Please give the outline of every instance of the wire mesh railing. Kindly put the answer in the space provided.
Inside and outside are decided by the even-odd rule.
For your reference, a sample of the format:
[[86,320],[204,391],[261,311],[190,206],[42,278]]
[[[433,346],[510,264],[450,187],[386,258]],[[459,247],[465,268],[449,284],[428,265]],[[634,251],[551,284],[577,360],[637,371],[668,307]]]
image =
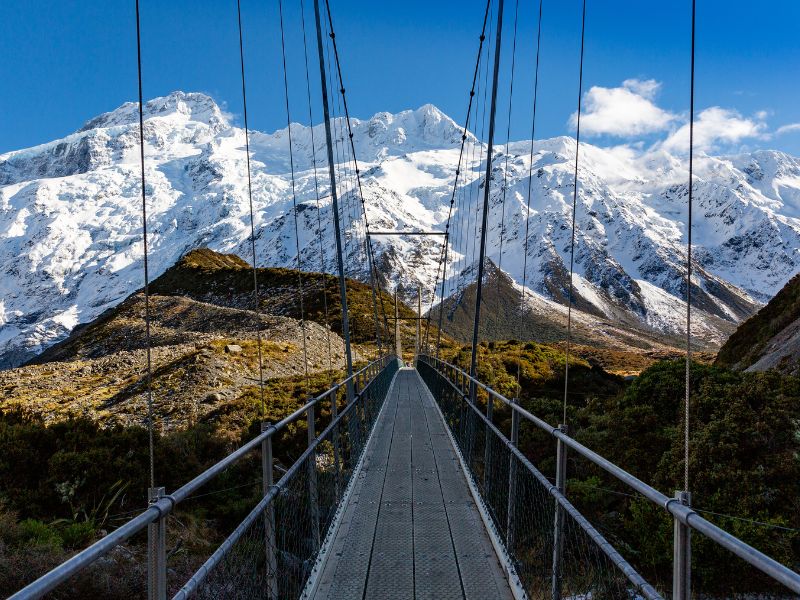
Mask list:
[[[136,567],[147,577],[136,587],[135,596],[154,599],[178,598],[299,598],[314,566],[320,547],[332,523],[345,489],[351,478],[399,365],[395,357],[384,357],[371,363],[350,377],[308,402],[277,424],[263,424],[261,434],[168,496],[163,488],[151,490],[150,507],[105,537],[13,595],[12,600],[48,597],[71,597],[70,590],[80,590],[80,580],[101,560],[120,550],[129,541],[147,534],[147,568]],[[194,574],[185,582],[185,569],[168,568],[170,557],[167,552],[168,519],[178,505],[197,497],[196,492],[213,481],[233,465],[258,455],[260,450],[262,492],[258,501],[241,522],[202,564],[191,566]],[[308,445],[300,457],[275,482],[271,440],[278,433],[305,421],[308,433]],[[315,431],[316,415],[323,402],[330,403],[331,421],[318,436]],[[348,390],[348,401],[340,410],[338,398],[342,390]]]
[[[800,575],[763,554],[705,519],[679,499],[667,497],[574,440],[564,427],[553,427],[453,365],[429,356],[418,359],[418,370],[438,403],[498,536],[502,541],[525,591],[530,598],[661,598],[671,593],[673,598],[689,597],[689,590],[671,582],[651,584],[566,497],[566,460],[568,451],[607,473],[620,485],[674,523],[676,551],[673,555],[673,579],[676,570],[690,566],[689,531],[696,533],[693,544],[715,547],[739,568],[756,568],[776,587],[785,591],[757,596],[767,598],[791,598],[800,591]],[[521,423],[529,423],[548,436],[555,447],[555,478],[548,478],[517,448]],[[492,407],[495,403],[511,409],[511,433],[507,436],[492,422]],[[477,398],[485,401],[485,413],[481,402],[470,401],[470,385],[476,389]],[[692,594],[693,597],[736,597],[729,594],[720,596]]]

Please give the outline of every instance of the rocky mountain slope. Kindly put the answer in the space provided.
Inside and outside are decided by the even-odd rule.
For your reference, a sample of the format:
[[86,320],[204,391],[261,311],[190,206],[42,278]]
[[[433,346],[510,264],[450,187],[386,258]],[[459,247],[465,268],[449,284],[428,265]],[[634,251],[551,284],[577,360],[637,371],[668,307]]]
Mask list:
[[800,275],[792,278],[776,296],[754,316],[744,322],[720,349],[716,360],[717,364],[734,368],[755,371],[774,369],[787,373],[796,375],[800,374]]
[[[143,284],[136,104],[128,104],[91,120],[73,134],[46,144],[0,155],[0,366],[21,364],[118,303]],[[680,335],[683,330],[687,177],[685,161],[659,150],[636,156],[582,144],[578,199],[575,292],[580,312],[600,321],[630,323],[655,335]],[[719,346],[736,325],[769,299],[800,267],[800,161],[784,153],[765,151],[733,157],[699,156],[696,162],[695,272],[696,338],[708,346]],[[207,95],[176,92],[145,105],[146,172],[152,273],[159,275],[191,249],[203,246],[249,258],[250,221],[246,191],[244,133]],[[488,237],[488,258],[517,285],[521,282],[527,218],[528,272],[531,314],[558,312],[567,295],[574,140],[562,137],[533,143],[517,142],[498,147],[495,155]],[[431,105],[354,122],[354,138],[361,167],[368,215],[374,230],[444,229],[460,143],[460,126]],[[270,134],[251,132],[257,260],[260,266],[296,267],[287,129]],[[334,273],[331,209],[321,125],[313,131],[297,123],[292,125],[302,269]],[[411,301],[418,283],[431,294],[440,248],[440,239],[398,236],[373,239],[384,285]],[[446,295],[457,297],[474,273],[475,206],[482,180],[484,148],[470,135],[452,236]],[[351,190],[343,192],[342,216],[348,277],[365,279],[366,271],[356,201]],[[525,208],[530,184],[532,196],[530,219]],[[343,128],[334,122],[340,148]],[[322,231],[323,257],[316,235]]]
[[[181,428],[199,421],[213,421],[232,411],[247,415],[259,401],[258,384],[259,379],[257,331],[261,334],[265,380],[295,380],[302,386],[304,373],[303,332],[300,320],[290,315],[270,314],[270,309],[280,308],[288,293],[286,278],[296,279],[297,272],[284,269],[260,269],[260,314],[253,309],[252,270],[236,255],[223,255],[202,249],[190,252],[151,285],[151,333],[154,407],[159,429]],[[81,415],[108,424],[144,424],[146,415],[146,347],[143,294],[137,292],[92,322],[75,328],[69,337],[47,349],[26,366],[0,371],[1,411],[19,410],[54,420]],[[339,372],[344,368],[344,345],[341,337],[312,318],[305,322],[305,339],[311,375]],[[357,307],[370,297],[368,286],[351,281],[350,298]],[[365,339],[369,344],[355,344],[356,361],[375,352],[373,339]],[[239,288],[234,283],[241,276],[249,277],[250,287]],[[310,306],[316,303],[315,293],[307,289]],[[334,307],[330,311],[331,322],[340,318]],[[189,283],[200,300],[184,289]],[[411,312],[403,305],[404,315]]]
[[[520,303],[521,287],[492,263],[487,263],[482,300],[482,315],[479,336],[481,340],[536,340],[547,343],[561,343],[567,338],[567,307],[526,290],[526,301],[523,307]],[[620,311],[616,320],[578,309],[573,309],[572,342],[597,348],[631,352],[652,351],[666,351],[670,357],[685,342],[676,336],[661,332],[656,332]],[[471,340],[474,318],[476,283],[471,283],[432,310],[433,323],[438,323],[440,306],[444,308],[443,330],[458,340]],[[719,327],[725,327],[725,322],[719,322]]]

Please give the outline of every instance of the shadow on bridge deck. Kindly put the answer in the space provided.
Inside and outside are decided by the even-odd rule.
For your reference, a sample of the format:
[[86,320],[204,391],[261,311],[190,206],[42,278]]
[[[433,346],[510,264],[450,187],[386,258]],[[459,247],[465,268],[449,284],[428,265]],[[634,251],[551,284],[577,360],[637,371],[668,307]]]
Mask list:
[[418,373],[412,369],[402,369],[397,375],[366,452],[362,467],[354,484],[337,530],[327,545],[318,577],[310,583],[314,590],[310,597],[316,599],[464,599],[513,598],[505,574],[492,545],[439,411]]

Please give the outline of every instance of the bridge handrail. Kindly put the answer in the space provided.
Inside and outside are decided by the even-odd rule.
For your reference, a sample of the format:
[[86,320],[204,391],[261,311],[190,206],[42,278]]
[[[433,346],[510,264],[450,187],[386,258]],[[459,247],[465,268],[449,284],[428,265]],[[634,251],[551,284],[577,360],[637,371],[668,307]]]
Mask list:
[[800,593],[800,575],[794,571],[744,542],[702,517],[689,506],[682,504],[678,499],[669,497],[598,454],[550,424],[534,415],[458,367],[441,359],[426,355],[420,355],[420,359],[426,362],[441,373],[440,365],[450,369],[507,406],[579,454],[652,502],[664,508],[682,523],[697,531],[761,571],[794,592]]
[[[380,372],[394,357],[387,355],[371,362],[358,371],[307,402],[301,407],[280,421],[268,427],[257,436],[176,490],[153,503],[142,512],[104,537],[12,595],[8,600],[18,600],[39,598],[52,591],[62,583],[86,568],[120,544],[125,542],[151,524],[170,514],[176,505],[213,479],[220,473],[271,437],[302,416],[311,408],[329,396],[338,392],[342,387],[350,385],[365,373],[372,376],[363,388],[368,387]],[[343,410],[341,416],[348,411]]]
[[370,386],[376,378],[372,378],[358,393],[354,401],[349,403],[337,416],[315,439],[275,484],[271,486],[267,493],[236,528],[217,549],[199,568],[189,581],[173,596],[173,600],[182,600],[190,598],[197,591],[212,569],[222,561],[225,555],[241,537],[244,532],[263,512],[274,500],[277,495],[286,485],[328,435],[358,404],[357,400]]
[[[579,525],[608,557],[624,574],[628,579],[647,600],[661,600],[662,597],[635,569],[578,510],[567,498],[564,493],[543,474],[500,430],[493,422],[474,405],[468,402],[467,403],[470,408],[484,424],[533,475],[539,482],[558,503]],[[460,393],[458,386],[446,377],[442,375],[454,390]]]

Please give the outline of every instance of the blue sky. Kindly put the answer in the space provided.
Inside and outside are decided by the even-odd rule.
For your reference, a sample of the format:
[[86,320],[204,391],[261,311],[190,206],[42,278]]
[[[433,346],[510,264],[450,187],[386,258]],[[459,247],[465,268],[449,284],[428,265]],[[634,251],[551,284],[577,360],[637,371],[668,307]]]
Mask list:
[[[45,142],[75,131],[87,119],[137,97],[133,0],[4,0],[0,9],[0,152]],[[697,107],[704,120],[702,144],[712,152],[769,147],[800,155],[800,93],[800,48],[795,29],[800,19],[800,3],[784,0],[755,5],[738,0],[698,0]],[[331,0],[352,114],[361,117],[433,103],[460,122],[463,118],[484,3],[475,1],[385,0],[378,2]],[[588,0],[585,71],[586,140],[603,145],[679,146],[688,104],[689,0],[657,2],[634,0]],[[240,121],[241,109],[235,0],[141,0],[144,55],[144,89],[146,99],[178,90],[208,92]],[[545,0],[540,83],[540,107],[537,138],[571,133],[570,118],[576,107],[581,0]],[[251,127],[268,131],[284,126],[276,0],[243,0]],[[531,86],[537,2],[520,0],[512,140],[529,138]],[[303,121],[305,106],[298,0],[286,0],[293,120]],[[506,40],[498,135],[504,141],[514,0],[506,0]],[[317,82],[316,62],[312,61],[312,79]]]

